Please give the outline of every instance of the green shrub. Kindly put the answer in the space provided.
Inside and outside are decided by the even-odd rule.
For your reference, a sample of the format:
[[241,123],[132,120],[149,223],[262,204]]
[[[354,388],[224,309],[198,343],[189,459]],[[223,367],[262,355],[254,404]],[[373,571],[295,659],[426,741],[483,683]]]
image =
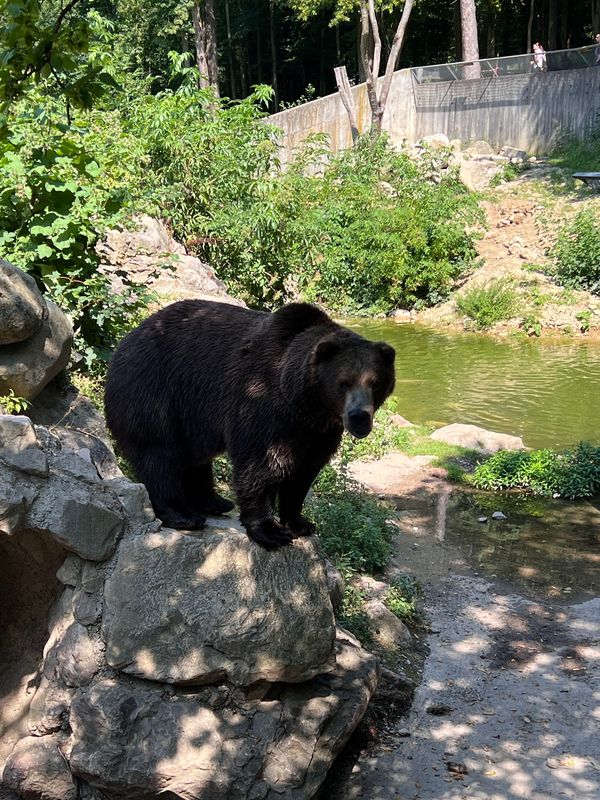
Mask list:
[[417,603],[422,593],[421,588],[417,580],[408,574],[404,574],[393,579],[389,589],[384,598],[383,602],[398,618],[406,622],[416,622],[420,616],[420,613],[417,608]]
[[498,279],[484,286],[474,287],[457,298],[457,307],[463,314],[473,320],[478,328],[483,329],[490,327],[498,322],[512,318],[517,314],[518,306],[518,298],[513,283],[508,279]]
[[596,212],[590,208],[579,212],[570,222],[564,225],[560,231],[555,246],[551,252],[554,262],[553,273],[560,284],[570,288],[585,289],[600,295],[600,221]]
[[22,397],[14,395],[14,390],[10,389],[7,395],[0,395],[0,413],[5,413],[10,415],[14,414],[18,415],[24,413],[31,405],[30,401]]
[[548,449],[529,451],[501,451],[493,455],[484,463],[478,466],[469,479],[478,489],[500,489],[521,488],[542,496],[560,496],[570,500],[592,496],[600,490],[600,447],[582,441],[574,448],[558,452]]
[[338,470],[328,465],[321,473],[313,487],[313,492],[307,503],[307,511],[317,526],[318,532],[326,552],[343,574],[347,575],[353,572],[371,572],[383,569],[387,563],[390,553],[390,545],[393,528],[388,521],[389,511],[382,503],[362,489],[358,483],[349,477],[344,469]]

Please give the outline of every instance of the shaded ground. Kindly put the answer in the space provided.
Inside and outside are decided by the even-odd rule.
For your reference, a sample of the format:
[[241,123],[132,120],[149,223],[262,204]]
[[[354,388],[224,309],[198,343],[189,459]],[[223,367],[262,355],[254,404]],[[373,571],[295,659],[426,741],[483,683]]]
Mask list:
[[[472,522],[467,507],[445,482],[442,473],[427,466],[423,459],[410,465],[410,459],[393,455],[374,465],[359,465],[356,471],[372,490],[392,497],[400,512],[394,559],[389,571],[409,571],[422,580],[431,629],[428,641],[430,650],[411,711],[373,739],[356,745],[352,763],[340,764],[337,778],[331,781],[327,798],[353,798],[419,800],[544,800],[559,798],[596,800],[600,795],[600,603],[598,559],[599,512],[588,503],[570,507],[575,519],[568,518],[566,509],[554,506],[547,520],[546,548],[540,532],[543,521],[533,509],[506,509],[508,518],[495,531],[476,520],[482,509],[472,505]],[[528,518],[538,526],[536,537],[529,537]],[[537,545],[535,567],[529,557],[534,540]],[[502,545],[506,536],[513,541],[509,548]],[[522,554],[517,533],[522,528]],[[565,528],[556,519],[562,512]]]

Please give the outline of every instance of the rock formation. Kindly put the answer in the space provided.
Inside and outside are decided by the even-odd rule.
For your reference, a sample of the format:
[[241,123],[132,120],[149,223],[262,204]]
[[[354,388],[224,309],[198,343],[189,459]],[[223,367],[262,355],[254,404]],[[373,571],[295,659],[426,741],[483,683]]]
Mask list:
[[73,335],[72,325],[65,314],[52,302],[43,298],[32,277],[0,258],[0,395],[8,394],[11,390],[15,396],[33,399],[60,372],[66,367],[70,354]]
[[110,277],[113,288],[117,293],[122,291],[124,278],[131,283],[144,285],[170,300],[190,298],[210,299],[240,305],[244,304],[226,294],[226,286],[216,277],[213,267],[199,259],[186,253],[185,247],[173,238],[164,223],[143,214],[135,220],[136,228],[132,230],[112,230],[107,232],[104,240],[98,245],[97,250],[102,262],[100,269]]
[[330,765],[363,714],[378,681],[378,662],[349,635],[335,626],[324,562],[317,539],[302,539],[273,554],[253,545],[233,520],[214,521],[207,530],[193,535],[164,528],[155,518],[144,487],[127,480],[94,437],[36,426],[26,417],[0,416],[0,777],[0,797],[51,800],[181,798],[185,800],[307,798],[314,796]]

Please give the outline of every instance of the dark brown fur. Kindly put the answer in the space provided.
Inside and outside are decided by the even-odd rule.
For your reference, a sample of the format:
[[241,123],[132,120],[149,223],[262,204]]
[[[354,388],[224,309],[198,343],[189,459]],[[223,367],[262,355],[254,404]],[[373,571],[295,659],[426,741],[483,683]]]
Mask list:
[[[230,305],[197,300],[176,303],[151,316],[121,342],[108,371],[105,400],[107,421],[116,441],[147,488],[156,513],[167,525],[187,529],[202,528],[205,514],[225,513],[232,505],[215,493],[212,475],[212,458],[226,451],[231,460],[240,516],[249,536],[266,548],[289,544],[294,536],[313,533],[313,526],[301,515],[303,502],[312,481],[337,449],[344,427],[361,438],[370,432],[374,412],[393,389],[394,379],[394,350],[384,343],[372,343],[333,322],[326,314],[309,304],[291,304],[270,315]],[[278,503],[280,522],[273,516]]]

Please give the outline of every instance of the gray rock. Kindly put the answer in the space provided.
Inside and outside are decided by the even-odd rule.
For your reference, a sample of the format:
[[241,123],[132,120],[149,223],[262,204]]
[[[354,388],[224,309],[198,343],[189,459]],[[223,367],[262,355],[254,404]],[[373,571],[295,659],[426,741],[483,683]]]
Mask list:
[[147,490],[144,484],[133,483],[125,477],[108,479],[106,483],[116,495],[121,503],[130,521],[136,522],[149,523],[156,519],[155,513],[151,504]]
[[92,562],[84,562],[83,564],[81,578],[81,588],[86,592],[92,594],[101,590],[104,584],[106,569]]
[[0,415],[0,457],[4,462],[20,471],[33,475],[44,477],[48,476],[48,460],[46,455],[42,450],[37,440],[36,434],[31,420],[25,416],[18,416]]
[[363,607],[365,613],[369,621],[369,627],[376,642],[386,648],[394,648],[405,647],[411,644],[412,640],[411,634],[405,624],[392,613],[381,601],[373,599],[366,602]]
[[2,778],[5,785],[27,800],[77,800],[77,788],[66,761],[60,749],[64,742],[64,737],[61,733],[42,737],[27,737],[20,740],[7,760]]
[[462,183],[468,188],[473,191],[479,191],[488,187],[495,176],[499,174],[502,168],[500,165],[491,160],[467,160],[461,159],[459,163],[459,177]]
[[490,156],[495,154],[496,150],[487,142],[482,140],[478,140],[468,147],[467,150],[468,153],[475,156],[477,155]]
[[35,736],[43,736],[66,728],[72,699],[76,690],[65,686],[62,682],[55,679],[51,680],[42,675],[40,682],[30,706],[28,725],[29,732]]
[[73,335],[72,325],[64,313],[51,301],[47,300],[48,316],[38,331],[26,341],[0,346],[0,394],[8,394],[11,389],[16,395],[31,400],[60,372],[67,366],[70,354]]
[[101,562],[110,556],[123,529],[124,523],[121,506],[117,499],[101,486],[101,481],[97,479],[97,486],[88,484],[60,475],[51,474],[45,483],[36,500],[28,510],[26,522],[28,528],[51,536],[64,547],[85,559]]
[[479,451],[485,454],[491,454],[501,450],[521,450],[525,449],[522,438],[488,430],[472,425],[456,423],[438,429],[431,434],[431,439]]
[[101,665],[98,645],[92,638],[87,628],[78,622],[74,622],[67,629],[56,646],[54,655],[56,659],[58,677],[69,687],[76,687],[85,686],[89,684]]
[[33,277],[0,258],[0,346],[24,341],[34,335],[40,328],[47,314],[46,305]]
[[124,287],[122,272],[132,282],[149,287],[159,293],[183,297],[204,297],[243,306],[243,303],[227,295],[225,285],[217,279],[213,267],[195,257],[187,255],[184,246],[174,240],[164,223],[143,214],[136,219],[137,230],[112,230],[107,232],[105,239],[97,248],[102,261],[100,270],[110,276],[113,289],[119,293]]
[[0,458],[0,533],[10,535],[16,533],[22,526],[28,508],[36,496],[36,492],[29,482],[21,480],[22,476],[4,465]]
[[63,585],[67,586],[76,587],[80,585],[82,570],[82,563],[80,558],[73,554],[69,554],[57,572],[56,577]]
[[523,160],[527,159],[527,152],[521,149],[516,148],[509,146],[504,146],[500,152],[501,155],[511,160],[515,158]]
[[378,681],[377,660],[360,648],[338,639],[336,671],[301,684],[273,687],[268,700],[243,700],[226,687],[210,687],[197,693],[165,695],[160,688],[148,683],[105,680],[77,692],[72,705],[70,722],[73,732],[70,760],[72,772],[96,788],[135,800],[175,796],[191,800],[222,799],[306,800],[313,797],[331,764],[363,714]]
[[124,539],[120,547],[116,567],[106,583],[103,635],[107,645],[107,661],[111,666],[137,676],[156,681],[203,684],[226,680],[245,686],[259,680],[301,682],[333,668],[334,621],[322,558],[313,539],[296,540],[293,546],[271,553],[255,545],[243,534],[234,530],[206,531],[199,537],[165,529],[156,533]]
[[503,512],[499,511],[494,511],[490,517],[494,520],[506,520],[508,517]]
[[82,590],[78,590],[73,597],[73,611],[75,619],[83,625],[91,625],[98,621],[101,615],[102,607],[102,602],[98,596],[93,596]]
[[443,133],[438,133],[436,134],[428,135],[421,140],[423,143],[435,147],[450,147],[450,141],[447,135]]

